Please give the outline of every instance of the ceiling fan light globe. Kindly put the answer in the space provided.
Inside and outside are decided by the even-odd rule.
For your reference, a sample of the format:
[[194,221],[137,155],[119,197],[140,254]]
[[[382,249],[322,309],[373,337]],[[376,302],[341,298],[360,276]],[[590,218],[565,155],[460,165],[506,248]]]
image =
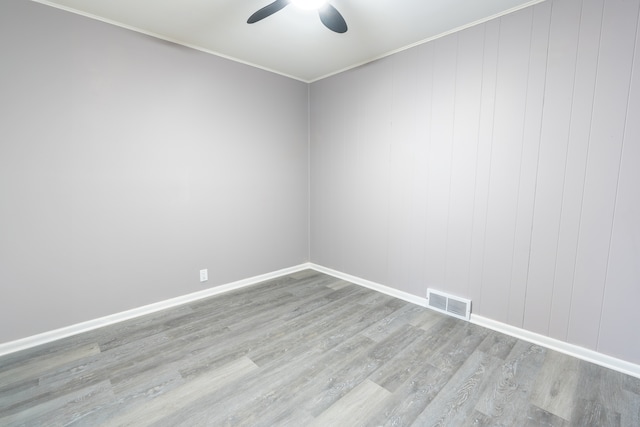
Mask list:
[[327,0],[291,0],[292,3],[297,7],[303,9],[312,10],[316,10],[323,6],[323,5],[327,3]]

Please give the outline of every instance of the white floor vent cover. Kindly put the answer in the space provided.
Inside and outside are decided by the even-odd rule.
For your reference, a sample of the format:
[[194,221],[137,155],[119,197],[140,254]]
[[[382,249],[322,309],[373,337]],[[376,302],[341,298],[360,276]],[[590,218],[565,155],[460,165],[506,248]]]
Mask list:
[[427,292],[428,307],[437,311],[468,321],[470,320],[471,304],[471,300],[458,297],[438,291],[432,289],[428,289]]

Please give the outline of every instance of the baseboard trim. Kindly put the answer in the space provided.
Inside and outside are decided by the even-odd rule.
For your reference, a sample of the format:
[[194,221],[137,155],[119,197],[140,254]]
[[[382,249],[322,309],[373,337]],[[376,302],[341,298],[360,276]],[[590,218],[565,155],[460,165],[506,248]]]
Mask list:
[[427,307],[427,299],[396,289],[359,277],[348,274],[312,263],[309,264],[309,268],[336,278],[344,280],[382,293],[423,307]]
[[[111,325],[134,318],[220,294],[250,286],[266,281],[307,269],[311,269],[382,293],[423,307],[428,308],[427,299],[368,280],[313,263],[305,263],[295,266],[248,278],[159,302],[39,334],[10,342],[0,344],[0,356],[5,355],[99,328]],[[601,353],[487,318],[472,313],[470,322],[477,325],[581,359],[640,379],[640,365],[635,364]]]
[[310,263],[309,268],[328,275],[374,290],[385,294],[420,306],[427,307],[427,299],[374,282],[344,273],[322,266],[316,264]]
[[61,328],[20,339],[0,344],[0,356],[5,355],[78,334],[114,324],[134,318],[195,301],[212,296],[254,285],[262,282],[311,268],[310,263],[304,263],[299,265],[248,278],[177,297],[99,318]]
[[539,334],[510,325],[477,315],[471,314],[471,323],[527,341],[577,358],[638,378],[640,378],[640,365],[629,362],[592,350]]
[[[509,325],[504,323],[480,316],[472,313],[470,323],[490,329],[550,349],[635,377],[640,379],[640,365],[629,362],[572,344]],[[309,268],[391,296],[428,308],[426,299],[374,282],[311,263]]]

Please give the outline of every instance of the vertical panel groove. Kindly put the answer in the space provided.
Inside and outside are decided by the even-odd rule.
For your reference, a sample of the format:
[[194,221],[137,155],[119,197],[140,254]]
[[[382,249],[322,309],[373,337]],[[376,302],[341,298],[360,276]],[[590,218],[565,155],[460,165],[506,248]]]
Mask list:
[[[536,163],[536,169],[533,193],[533,205],[532,207],[535,213],[537,197],[536,199],[539,171],[540,173],[540,151],[539,147],[542,136],[543,120],[540,120],[539,128],[538,149]],[[533,236],[533,220],[531,226],[529,240],[529,256],[527,264],[527,280],[525,288],[525,306],[522,312],[521,325],[524,326],[526,313],[528,308],[527,301],[527,295],[529,284],[529,278],[531,263],[531,243]],[[547,83],[547,74],[549,59],[549,42],[551,31],[551,26],[550,24],[553,13],[553,9],[554,3],[551,1],[549,15],[549,25],[547,31],[547,35],[546,54],[545,73],[543,89],[544,93],[546,93]],[[544,111],[546,98],[543,95],[542,104],[542,111]]]
[[445,246],[444,250],[445,254],[445,259],[444,280],[445,284],[449,284],[448,271],[447,266],[449,262],[448,252],[450,235],[451,219],[451,207],[453,196],[454,198],[452,183],[453,185],[453,164],[454,160],[453,158],[455,139],[455,129],[456,123],[455,119],[456,115],[456,104],[458,92],[457,88],[458,84],[459,70],[459,58],[460,40],[459,33],[454,34],[456,42],[455,57],[455,67],[453,91],[453,112],[452,110],[453,119],[451,122],[451,145],[450,149],[451,167],[449,170],[449,191],[447,215],[447,219],[445,239]]
[[[498,44],[496,48],[496,74],[494,80],[496,82],[494,85],[493,101],[491,117],[491,133],[489,152],[489,162],[487,174],[488,176],[487,183],[490,188],[490,180],[492,168],[493,150],[493,145],[495,126],[495,110],[496,104],[495,100],[497,93],[497,76],[498,78],[497,65],[500,60],[500,54],[499,43],[501,36],[502,24],[503,18],[499,18],[497,28],[498,33],[496,39]],[[484,273],[486,249],[486,237],[488,220],[489,204],[488,202],[485,209],[484,230],[482,234],[483,240],[482,244],[483,246],[481,267],[480,276],[480,284],[478,294],[479,296],[477,305],[482,306],[482,300],[484,285]]]
[[[565,153],[565,159],[563,173],[563,179],[561,188],[562,200],[564,200],[567,169],[568,161],[569,163],[570,139],[570,134],[573,116],[574,104],[571,102],[569,113],[569,134],[567,134],[567,143]],[[559,230],[555,248],[555,252],[556,256],[554,261],[553,274],[554,280],[551,289],[551,300],[553,303],[556,287],[555,279],[557,270],[558,257],[558,253],[560,242],[560,230]],[[579,36],[582,28],[582,14],[584,7],[584,0],[580,2],[580,20],[578,24],[578,36],[576,40],[575,50],[578,51],[578,46],[580,42]],[[578,59],[577,53],[575,59],[573,66],[573,83],[571,91],[571,96],[572,102],[575,97],[576,71]],[[547,334],[551,327],[552,315],[550,311],[547,321]],[[559,217],[561,220],[564,207],[564,203],[561,203],[560,208],[560,213]]]
[[[473,192],[474,196],[473,200],[471,232],[470,239],[470,250],[468,264],[469,275],[467,281],[467,295],[472,295],[471,283],[472,279],[472,267],[474,243],[476,210],[478,205],[477,195],[478,189],[478,176],[480,172],[480,142],[481,137],[480,132],[483,121],[483,102],[485,95],[485,67],[486,55],[487,33],[488,27],[486,24],[483,29],[482,57],[480,82],[480,95],[478,113],[478,128],[479,132],[478,137],[477,144],[475,172],[474,187]],[[484,226],[486,232],[486,209],[485,212],[485,222]],[[478,299],[476,304],[480,305],[480,299]],[[480,264],[483,265],[483,259]],[[481,271],[479,276],[482,277]]]
[[[626,105],[627,106],[624,120],[622,144],[619,157],[618,166],[618,172],[616,180],[616,187],[614,201],[614,210],[610,228],[609,241],[607,255],[604,285],[602,291],[600,316],[598,325],[602,325],[602,321],[604,313],[602,308],[605,304],[607,287],[607,281],[609,273],[610,261],[614,231],[614,227],[616,214],[615,207],[617,206],[619,191],[619,186],[622,169],[622,161],[625,150],[625,136],[627,132],[627,128],[629,107],[631,103],[631,87],[633,72],[636,65],[636,58],[635,54],[638,41],[638,29],[640,25],[640,8],[636,22],[635,35],[633,49],[634,54],[632,60],[631,71],[629,74],[629,78]],[[600,335],[602,330],[601,326],[598,330],[596,350],[600,347]]]
[[[580,202],[580,210],[578,232],[576,244],[576,254],[579,250],[582,233],[582,224],[585,196],[587,189],[586,182],[587,184],[588,166],[591,155],[591,147],[593,128],[593,118],[596,107],[596,98],[598,77],[600,73],[600,58],[603,28],[604,26],[604,18],[606,1],[603,1],[601,18],[600,23],[600,33],[598,47],[598,54],[597,59],[596,74],[594,82],[595,87],[594,88],[593,99],[589,127],[589,137],[587,147],[587,156],[582,189],[583,189]],[[566,336],[568,337],[572,318],[574,311],[575,283],[578,264],[578,256],[576,255],[574,262],[574,267],[573,278],[571,286],[571,296],[569,310],[569,320],[567,323],[567,332]]]
[[[587,53],[581,52],[588,60],[588,46],[595,45],[595,55],[592,59],[594,68],[592,81],[589,86],[581,89],[589,89],[590,93],[589,106],[589,112],[587,117],[582,117],[587,128],[586,133],[586,144],[584,156],[584,160],[581,164],[583,169],[580,177],[579,186],[580,196],[576,204],[577,208],[576,217],[572,222],[577,224],[575,234],[567,245],[570,259],[564,261],[570,263],[565,274],[570,271],[568,281],[565,297],[567,301],[567,309],[560,306],[556,310],[567,313],[564,318],[552,323],[554,331],[550,333],[552,337],[566,340],[569,330],[569,320],[571,316],[572,309],[579,242],[582,212],[583,208],[590,140],[595,104],[595,93],[597,77],[597,64],[599,56],[602,30],[602,21],[604,10],[604,1],[601,1],[597,14],[597,37],[595,41],[588,39],[589,28],[584,28],[585,32],[579,36],[585,37],[587,41],[579,39],[579,45],[584,42],[583,49],[587,49]],[[563,285],[559,281],[557,267],[554,278],[554,290],[558,290],[558,287]],[[577,133],[580,137],[580,129],[571,127],[569,136],[571,140]],[[554,322],[553,306],[550,321]],[[565,173],[565,185],[570,176]],[[582,1],[583,11],[585,13],[584,1]],[[584,13],[581,17],[582,22],[585,18]],[[563,200],[563,213],[565,212]],[[584,69],[587,64],[582,64]],[[574,98],[574,103],[579,101]],[[594,13],[590,8],[589,12]]]
[[[576,254],[580,244],[580,239],[582,227],[582,217],[584,205],[584,198],[586,190],[586,181],[588,169],[585,167],[583,180],[582,191],[580,202],[580,212],[578,226],[578,231],[576,245]],[[593,117],[596,104],[595,102],[596,96],[596,91],[594,87],[593,95],[593,99],[590,118],[591,118],[589,125],[589,137],[587,145],[587,153],[586,164],[588,164],[590,155],[591,135],[593,127]],[[573,313],[573,306],[575,286],[575,280],[577,268],[577,255],[574,260],[573,279],[571,285],[571,296],[569,308],[569,318],[570,320]],[[602,37],[603,25],[603,18],[600,21],[600,33],[598,47],[597,63],[600,63],[600,49]],[[594,85],[597,85],[599,67],[596,67],[596,76],[594,81]],[[603,1],[601,17],[604,15],[605,3]],[[567,329],[566,336],[568,336],[570,322],[567,322]]]
[[[534,33],[535,15],[531,22],[529,46],[529,61],[527,73],[527,81],[529,81],[529,77],[531,70],[532,51],[534,39]],[[523,158],[525,151],[523,146],[520,157],[520,168],[519,166],[520,173],[518,179],[518,198],[516,212],[519,212],[520,200],[521,195],[520,192],[521,188],[520,184],[522,179],[522,170]],[[524,319],[526,310],[526,303],[528,280],[524,284],[524,296],[525,304],[521,315],[520,324],[515,326],[521,327],[524,323]],[[535,196],[537,184],[537,176],[539,168],[539,149],[536,164],[536,176],[533,193],[533,197],[534,203],[533,208],[535,211]],[[525,276],[528,279],[528,274],[531,256],[530,257],[531,249],[530,239],[529,241],[528,260],[526,269],[527,273]],[[521,139],[524,145],[526,126],[523,126]],[[512,252],[515,253],[516,249],[516,238],[514,237],[512,248]],[[509,303],[511,304],[512,299],[511,298],[512,287],[510,287],[509,294]],[[527,84],[527,89],[525,93],[525,98],[529,97],[529,87]],[[514,275],[515,263],[511,269],[511,278]],[[545,83],[543,87],[543,94],[546,89],[546,72],[545,74]],[[525,102],[525,118],[527,114],[527,105]],[[553,3],[551,3],[551,15],[553,11]],[[542,107],[544,110],[544,97],[543,95]],[[530,235],[534,232],[531,226]],[[542,121],[540,121],[540,129],[542,126]],[[548,31],[550,33],[550,26]],[[547,56],[548,54],[548,47],[547,49]],[[538,141],[538,146],[539,142],[539,136]]]

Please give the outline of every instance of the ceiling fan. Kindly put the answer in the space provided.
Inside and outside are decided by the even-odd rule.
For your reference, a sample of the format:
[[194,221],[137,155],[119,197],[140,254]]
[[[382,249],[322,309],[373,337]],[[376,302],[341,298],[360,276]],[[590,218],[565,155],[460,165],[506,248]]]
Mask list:
[[346,22],[338,10],[327,2],[327,0],[275,0],[270,4],[260,9],[251,15],[247,21],[250,24],[257,22],[269,16],[282,9],[289,4],[293,3],[301,8],[317,10],[321,21],[327,28],[337,33],[344,33],[348,30]]

